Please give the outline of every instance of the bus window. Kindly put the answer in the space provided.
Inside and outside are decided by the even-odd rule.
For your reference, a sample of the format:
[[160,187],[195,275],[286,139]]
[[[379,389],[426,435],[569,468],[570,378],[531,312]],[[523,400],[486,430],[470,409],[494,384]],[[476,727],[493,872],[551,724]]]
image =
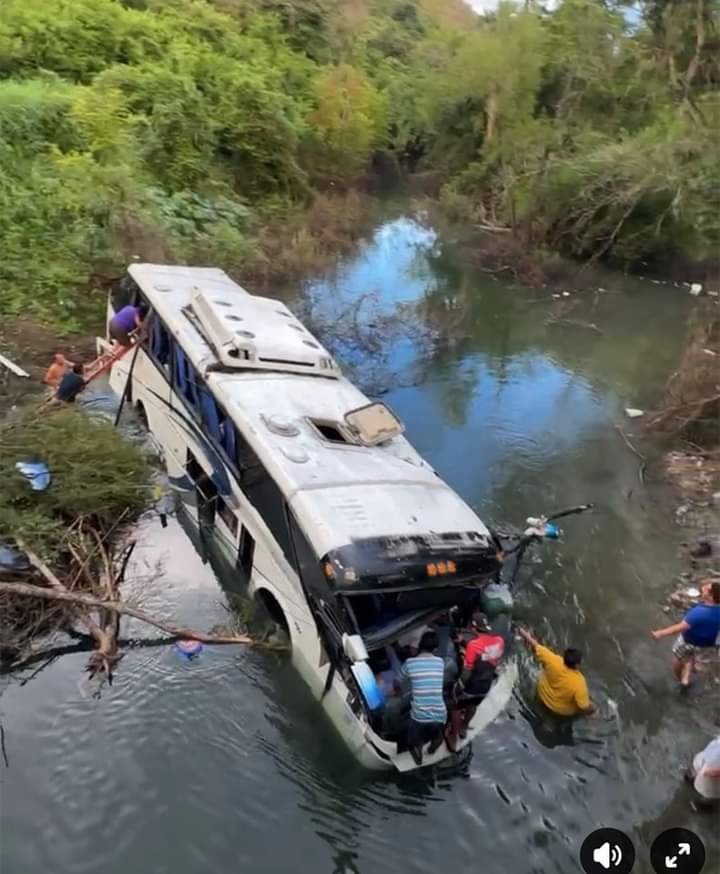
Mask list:
[[246,583],[250,578],[252,573],[255,545],[255,540],[244,525],[242,525],[237,560],[237,566],[242,573]]
[[237,442],[235,426],[229,419],[225,418],[221,421],[220,427],[221,437],[220,436],[221,444],[227,457],[234,463],[236,462],[237,452]]
[[193,365],[189,362],[179,345],[175,347],[175,369],[174,374],[175,384],[179,392],[189,403],[193,409],[197,410],[197,376]]
[[149,346],[151,355],[156,362],[167,369],[170,361],[170,337],[168,332],[164,325],[155,312],[151,316],[149,342]]
[[217,440],[221,440],[220,421],[217,406],[214,399],[206,387],[202,386],[199,390],[200,406],[201,418],[209,434]]
[[217,512],[219,516],[225,524],[233,536],[237,536],[238,526],[238,520],[236,515],[219,495],[216,499]]
[[120,279],[115,281],[111,284],[110,299],[113,310],[116,313],[125,306],[132,304],[135,305],[139,303],[141,298],[140,288],[130,275],[126,274]]

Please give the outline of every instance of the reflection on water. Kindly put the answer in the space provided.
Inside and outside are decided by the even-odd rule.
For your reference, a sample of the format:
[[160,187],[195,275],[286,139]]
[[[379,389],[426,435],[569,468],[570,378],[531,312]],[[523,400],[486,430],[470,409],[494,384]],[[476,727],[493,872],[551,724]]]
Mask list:
[[[194,662],[181,661],[170,647],[131,647],[111,688],[97,700],[82,695],[83,654],[64,656],[21,687],[17,677],[2,680],[0,708],[10,766],[2,771],[2,874],[139,871],[186,874],[210,870],[348,872],[465,870],[576,873],[578,844],[599,825],[617,826],[633,835],[640,856],[635,870],[649,871],[647,845],[662,828],[681,825],[699,830],[709,847],[709,865],[719,857],[712,825],[690,813],[678,770],[713,731],[707,687],[682,700],[670,685],[667,647],[650,642],[647,630],[661,620],[658,604],[676,567],[678,537],[663,509],[664,489],[652,480],[642,489],[636,461],[615,431],[625,405],[651,407],[679,354],[688,302],[676,289],[627,281],[622,294],[606,292],[539,301],[470,269],[430,231],[405,218],[381,226],[356,259],[344,264],[334,280],[313,282],[303,294],[324,326],[355,305],[359,332],[373,319],[392,331],[372,357],[347,338],[341,342],[365,384],[376,389],[404,420],[410,440],[480,513],[500,526],[521,523],[525,516],[592,500],[597,512],[566,520],[564,541],[541,548],[518,581],[518,614],[557,647],[574,643],[586,651],[586,675],[605,716],[576,725],[571,742],[555,743],[534,720],[531,708],[536,667],[525,655],[515,700],[458,765],[434,772],[377,778],[356,768],[283,655],[212,647]],[[140,526],[135,575],[147,608],[201,628],[227,621],[213,567],[175,519],[166,531],[152,517]],[[551,323],[558,317],[596,324],[602,332]],[[130,623],[123,634],[143,640],[155,633]],[[95,398],[92,408],[111,411],[107,398]]]

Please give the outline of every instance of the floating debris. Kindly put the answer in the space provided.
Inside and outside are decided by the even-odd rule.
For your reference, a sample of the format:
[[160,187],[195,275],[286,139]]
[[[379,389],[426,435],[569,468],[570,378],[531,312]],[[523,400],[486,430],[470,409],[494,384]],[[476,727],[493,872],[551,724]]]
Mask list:
[[198,640],[182,639],[175,642],[174,648],[179,655],[187,660],[192,660],[198,656],[205,648],[202,642]]
[[16,375],[25,378],[29,378],[29,375],[26,371],[4,356],[0,354],[0,363]]
[[640,409],[627,407],[624,410],[626,415],[630,418],[636,418],[640,417],[644,415],[644,411]]
[[27,556],[23,553],[11,547],[0,544],[0,570],[6,573],[17,574],[23,574],[29,572],[32,566]]
[[17,462],[15,466],[20,473],[27,478],[30,483],[32,490],[39,491],[44,491],[50,485],[51,477],[49,470],[46,464],[42,462]]

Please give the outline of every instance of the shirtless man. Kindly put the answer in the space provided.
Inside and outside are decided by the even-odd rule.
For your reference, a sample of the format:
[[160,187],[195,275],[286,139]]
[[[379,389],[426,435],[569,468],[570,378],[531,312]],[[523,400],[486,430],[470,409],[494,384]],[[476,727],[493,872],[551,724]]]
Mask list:
[[61,351],[54,353],[53,359],[42,381],[54,390],[57,389],[62,378],[67,372],[71,370],[73,366],[73,362],[68,360]]

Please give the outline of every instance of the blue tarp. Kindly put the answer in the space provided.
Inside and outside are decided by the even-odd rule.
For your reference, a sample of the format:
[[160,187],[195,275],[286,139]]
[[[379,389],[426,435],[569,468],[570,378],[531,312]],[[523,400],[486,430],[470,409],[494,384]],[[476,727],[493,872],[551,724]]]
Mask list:
[[15,468],[29,480],[32,489],[38,491],[44,491],[50,484],[52,478],[47,465],[42,462],[16,462]]

